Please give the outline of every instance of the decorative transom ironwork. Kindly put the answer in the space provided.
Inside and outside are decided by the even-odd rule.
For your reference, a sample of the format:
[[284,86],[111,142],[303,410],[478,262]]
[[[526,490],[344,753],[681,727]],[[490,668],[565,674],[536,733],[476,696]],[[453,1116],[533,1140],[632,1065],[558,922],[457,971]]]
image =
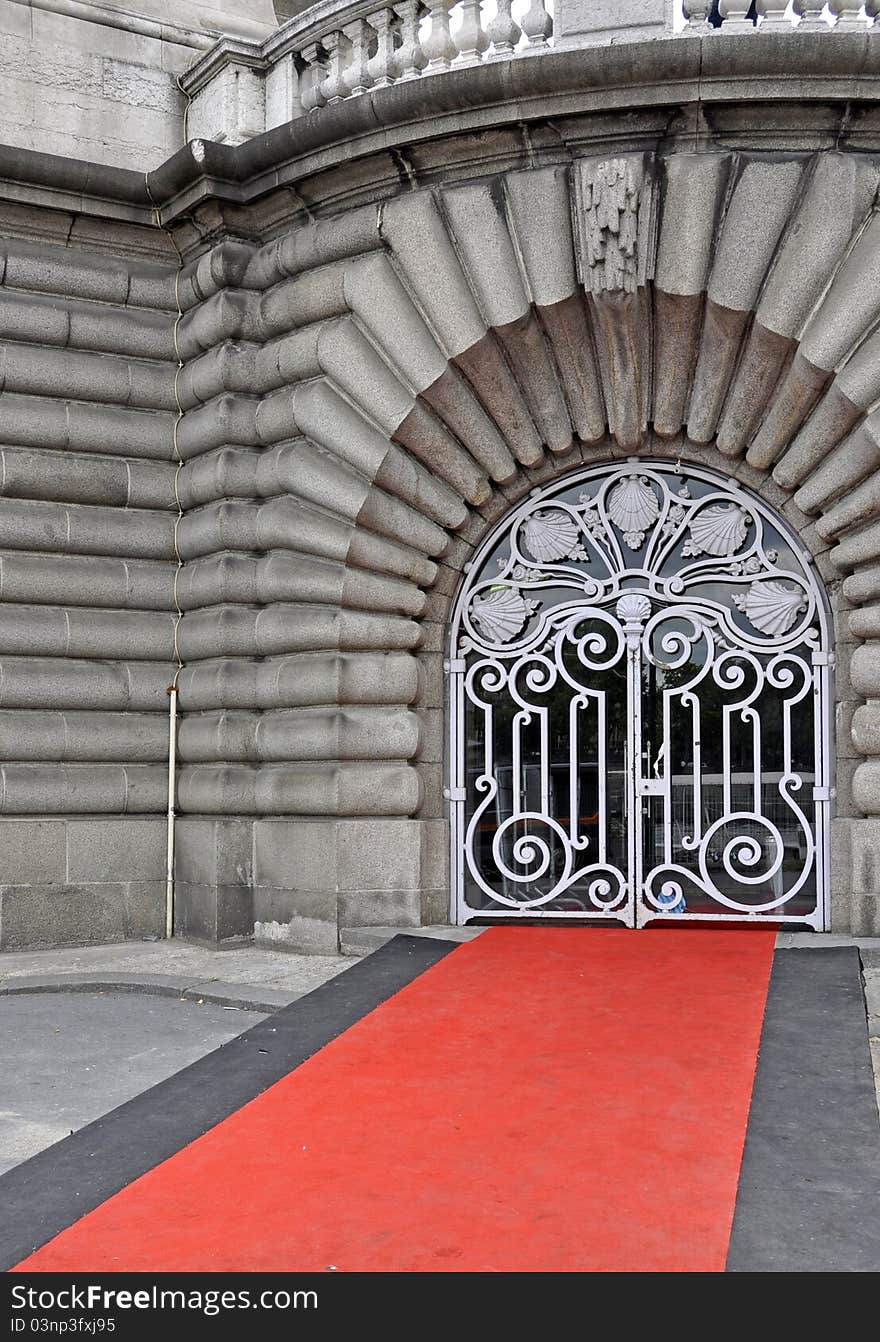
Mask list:
[[453,619],[450,650],[451,802],[456,919],[500,918],[614,919],[639,927],[656,918],[770,921],[826,927],[831,753],[829,714],[832,660],[827,606],[808,557],[784,523],[745,489],[704,469],[631,461],[585,471],[532,496],[483,546],[470,568]]

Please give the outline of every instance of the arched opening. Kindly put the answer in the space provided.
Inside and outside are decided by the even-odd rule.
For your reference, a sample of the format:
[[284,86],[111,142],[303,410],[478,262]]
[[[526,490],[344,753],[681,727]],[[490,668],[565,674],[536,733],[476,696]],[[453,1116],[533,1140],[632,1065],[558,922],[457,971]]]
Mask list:
[[631,459],[580,470],[531,493],[489,536],[473,557],[455,607],[450,641],[450,795],[454,920],[526,919],[614,920],[636,928],[663,918],[828,927],[828,833],[833,764],[831,721],[833,659],[831,625],[825,594],[807,551],[784,521],[745,487],[705,467]]

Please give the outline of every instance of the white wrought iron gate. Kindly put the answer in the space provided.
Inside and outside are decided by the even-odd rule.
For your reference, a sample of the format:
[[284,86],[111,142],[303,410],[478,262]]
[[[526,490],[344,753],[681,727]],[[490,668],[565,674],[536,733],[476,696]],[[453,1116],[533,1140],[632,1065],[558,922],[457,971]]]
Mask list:
[[631,461],[585,471],[533,496],[486,542],[469,569],[453,622],[450,651],[451,805],[455,914],[458,921],[504,918],[613,919],[638,928],[657,918],[775,922],[827,926],[828,830],[832,760],[829,710],[833,661],[826,603],[809,558],[779,518],[737,484],[702,469]]

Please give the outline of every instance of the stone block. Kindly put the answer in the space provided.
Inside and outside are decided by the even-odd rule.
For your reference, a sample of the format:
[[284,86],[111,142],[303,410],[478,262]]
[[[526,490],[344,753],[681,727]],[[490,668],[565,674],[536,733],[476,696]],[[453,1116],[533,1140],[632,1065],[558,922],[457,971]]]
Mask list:
[[667,28],[667,0],[557,0],[554,16],[554,35],[558,45],[580,45],[584,40],[597,42],[619,41],[623,38],[637,39],[661,36]]
[[420,624],[422,638],[419,647],[420,652],[444,652],[447,639],[447,626],[445,622],[423,620]]
[[130,881],[125,885],[122,897],[122,919],[125,938],[133,940],[163,938],[165,934],[167,889],[165,880]]
[[853,779],[857,769],[862,767],[864,761],[857,759],[838,758],[837,762],[836,773],[834,781],[836,788],[835,810],[837,815],[842,818],[851,818],[863,816],[865,812],[853,799]]
[[166,860],[167,822],[163,816],[154,819],[132,820],[121,818],[91,821],[70,820],[66,822],[67,846],[67,880],[77,884],[127,881],[132,882],[161,882],[164,890]]
[[423,611],[423,621],[439,623],[445,626],[448,622],[451,604],[451,598],[443,593],[436,593],[432,591],[427,597]]
[[74,886],[66,884],[30,886],[0,886],[0,950],[14,950],[110,943],[124,940],[126,936],[126,885],[116,884]]
[[280,889],[269,886],[257,886],[254,891],[254,944],[269,948],[316,954],[335,954],[338,950],[337,909],[335,892],[327,890],[316,891]]
[[422,802],[419,812],[420,816],[427,819],[441,817],[445,814],[446,804],[443,793],[445,776],[444,766],[438,763],[421,762],[416,765],[422,796]]
[[176,823],[175,846],[175,871],[177,880],[198,885],[249,886],[253,879],[252,834],[253,822],[247,819],[233,817],[220,819],[194,819],[180,816]]
[[[147,109],[173,116],[180,115],[183,99],[174,77],[165,70],[118,59],[105,59],[102,63],[102,97],[112,103],[125,105],[139,111]],[[113,108],[104,113],[110,118],[120,109]]]
[[440,763],[445,759],[446,743],[446,716],[441,709],[429,709],[422,712],[420,716],[421,720],[420,746],[417,758],[426,763]]
[[442,889],[448,892],[450,881],[449,869],[450,855],[450,832],[448,819],[425,819],[420,821],[421,855],[421,883],[424,889]]
[[831,863],[832,895],[832,913],[831,928],[833,932],[864,936],[877,936],[880,932],[880,821],[873,819],[836,819],[832,824]]
[[852,907],[849,930],[853,936],[875,937],[880,935],[880,898],[876,893],[866,892],[858,892],[852,896]]
[[0,32],[25,40],[31,36],[32,9],[14,5],[5,5],[0,8]]
[[421,895],[421,926],[427,926],[443,925],[452,921],[452,915],[450,909],[450,893],[448,887],[435,890],[422,890]]
[[[17,78],[5,72],[0,83],[0,115],[5,132],[8,136],[13,126],[19,133],[12,132],[16,139],[24,132],[33,120],[34,114],[35,92],[33,82],[28,79]],[[11,7],[6,5],[3,10],[4,15]]]
[[237,944],[251,939],[253,932],[253,891],[246,886],[175,882],[174,926],[176,935],[210,945]]
[[[79,18],[32,6],[32,33],[35,44],[39,47],[69,48],[76,52],[90,52],[95,55],[110,58],[149,61],[156,58],[159,44],[157,40],[105,24],[85,22]],[[146,15],[147,7],[141,3],[137,11]]]
[[677,153],[664,160],[665,186],[656,271],[656,287],[669,295],[696,297],[704,290],[711,263],[712,244],[715,238],[717,215],[730,168],[731,156],[727,154]]
[[419,660],[424,673],[423,692],[421,699],[421,706],[428,709],[435,708],[443,708],[446,699],[447,687],[447,678],[444,669],[444,657],[439,654],[423,654]]
[[401,890],[371,890],[340,892],[338,903],[338,922],[340,928],[377,926],[406,927],[416,927],[421,925],[421,894],[419,890],[405,889]]
[[443,197],[446,212],[461,255],[489,325],[499,327],[517,320],[525,314],[528,304],[510,236],[504,218],[504,205],[499,191],[490,183],[476,183],[445,190]]
[[859,700],[837,701],[835,708],[835,735],[836,751],[838,759],[859,757],[868,752],[857,748],[854,742],[853,727],[853,716],[859,709],[864,707]]
[[[851,890],[859,894],[876,894],[880,889],[880,821],[873,819],[854,819],[849,822],[849,842],[850,854],[849,873]],[[836,821],[834,826],[839,826],[842,822]],[[832,850],[832,857],[836,855]]]
[[253,827],[253,880],[256,888],[273,888],[290,891],[335,891],[337,879],[337,826],[334,820],[260,820],[255,821]]
[[838,701],[860,700],[862,696],[861,692],[856,690],[852,682],[853,657],[860,644],[847,641],[841,641],[835,643],[835,664],[833,670],[834,693]]
[[852,925],[854,893],[853,850],[853,829],[864,822],[845,818],[835,818],[830,824],[830,871],[831,889],[830,894],[831,930],[836,933],[849,933]]
[[67,878],[67,829],[65,821],[28,821],[11,819],[0,821],[0,850],[2,857],[0,880],[8,886],[64,883]]
[[418,821],[389,819],[385,820],[341,820],[338,825],[337,887],[342,892],[417,890],[420,884],[420,838],[421,826]]

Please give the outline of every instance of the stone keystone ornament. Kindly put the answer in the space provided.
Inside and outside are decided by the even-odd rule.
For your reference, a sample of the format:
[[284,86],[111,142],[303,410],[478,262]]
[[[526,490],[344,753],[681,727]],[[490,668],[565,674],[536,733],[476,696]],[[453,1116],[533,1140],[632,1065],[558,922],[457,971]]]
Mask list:
[[636,251],[639,192],[631,165],[622,159],[600,162],[584,183],[584,230],[591,285],[594,292],[619,289],[634,292],[636,285]]
[[575,169],[575,232],[577,240],[579,276],[585,288],[595,294],[619,292],[632,293],[653,274],[653,191],[640,154],[606,159],[579,160]]
[[595,306],[600,351],[604,345],[603,363],[608,367],[607,390],[610,430],[620,446],[634,452],[640,444],[645,426],[643,410],[645,381],[650,358],[644,310],[645,287],[654,274],[656,243],[656,183],[646,164],[651,161],[640,153],[608,157],[579,159],[573,167],[573,221],[578,278]]

